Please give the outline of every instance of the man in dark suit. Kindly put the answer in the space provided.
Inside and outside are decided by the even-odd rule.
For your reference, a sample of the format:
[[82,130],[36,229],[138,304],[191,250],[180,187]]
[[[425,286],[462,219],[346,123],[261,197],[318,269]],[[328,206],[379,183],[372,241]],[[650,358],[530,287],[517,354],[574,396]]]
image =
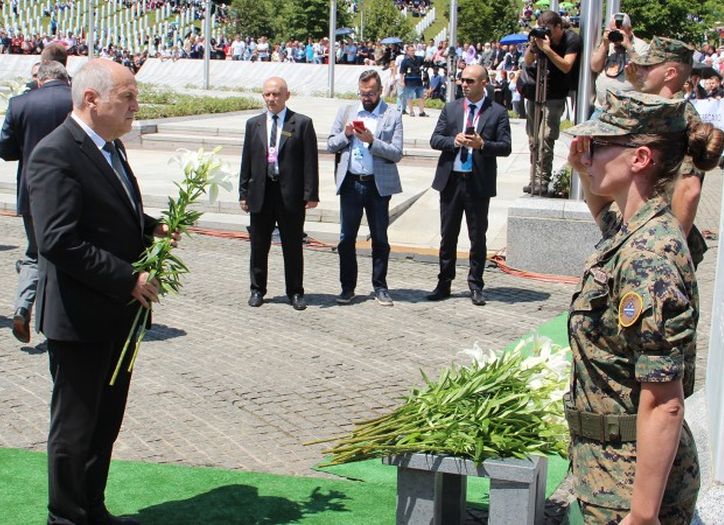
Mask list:
[[89,61],[75,76],[72,88],[73,111],[66,121],[38,143],[29,161],[26,175],[39,255],[37,327],[47,338],[53,386],[48,443],[49,507],[48,524],[120,525],[137,523],[134,519],[112,517],[105,505],[104,494],[113,446],[121,426],[131,375],[126,361],[113,387],[108,384],[138,307],[157,300],[157,282],[150,280],[147,272],[134,273],[132,265],[146,248],[146,234],[167,235],[167,228],[144,214],[139,189],[119,138],[130,130],[138,105],[135,78],[125,67],[111,61],[100,59]]
[[16,204],[16,213],[22,216],[27,240],[27,247],[24,257],[15,265],[19,272],[19,279],[13,317],[13,333],[19,341],[27,344],[30,340],[30,316],[35,299],[37,284],[37,248],[28,198],[25,174],[30,156],[37,143],[64,121],[72,109],[71,94],[68,75],[63,65],[54,61],[41,63],[37,73],[37,80],[39,88],[10,99],[0,137],[0,157],[7,161],[18,160],[16,184],[17,197]]
[[287,108],[286,103],[290,95],[286,82],[280,77],[271,77],[263,84],[263,97],[268,111],[247,121],[241,161],[239,196],[241,210],[251,213],[250,228],[251,252],[251,291],[249,306],[260,307],[267,290],[268,257],[273,229],[277,223],[281,239],[285,271],[286,293],[295,310],[304,310],[306,306],[303,284],[303,253],[302,246],[305,211],[318,205],[318,187],[319,183],[317,139],[312,120]]
[[443,300],[451,295],[451,283],[455,276],[457,242],[463,213],[465,213],[471,247],[469,257],[468,283],[473,304],[484,305],[483,289],[484,285],[483,276],[486,254],[486,236],[490,198],[496,196],[497,156],[508,156],[511,152],[511,138],[510,125],[506,110],[486,95],[488,72],[483,66],[471,65],[462,70],[461,80],[464,98],[449,103],[444,107],[430,141],[432,148],[441,151],[432,187],[440,193],[441,241],[439,254],[440,266],[437,288],[428,296],[428,300]]

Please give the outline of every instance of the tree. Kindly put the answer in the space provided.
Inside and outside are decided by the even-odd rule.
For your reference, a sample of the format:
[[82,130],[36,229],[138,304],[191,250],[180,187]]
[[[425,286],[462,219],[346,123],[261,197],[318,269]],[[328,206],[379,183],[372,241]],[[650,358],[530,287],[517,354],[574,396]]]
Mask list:
[[[309,36],[317,39],[329,35],[329,14],[330,4],[329,0],[284,0],[276,20],[277,38],[283,40],[305,40]],[[336,19],[337,27],[344,27],[350,24],[351,17],[345,1],[338,0]]]
[[479,43],[494,40],[498,40],[503,36],[514,32],[519,28],[518,23],[520,9],[516,0],[458,0],[458,40],[462,42]]
[[642,38],[649,39],[656,35],[674,38],[698,45],[703,39],[707,28],[704,22],[704,3],[700,0],[622,0],[621,5],[621,11],[630,14],[635,34]]
[[364,35],[366,40],[379,40],[388,37],[398,37],[406,42],[412,41],[415,37],[414,29],[410,19],[404,16],[391,0],[365,0],[364,5],[364,12],[365,22]]
[[231,5],[227,33],[231,35],[240,34],[244,37],[249,36],[257,38],[263,35],[274,38],[274,20],[272,4],[272,0],[233,0]]

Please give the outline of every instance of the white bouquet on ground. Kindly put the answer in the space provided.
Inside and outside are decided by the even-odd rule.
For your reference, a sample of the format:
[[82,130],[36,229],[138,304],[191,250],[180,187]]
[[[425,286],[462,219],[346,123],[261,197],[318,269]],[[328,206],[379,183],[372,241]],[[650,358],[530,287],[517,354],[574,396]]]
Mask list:
[[[168,198],[168,209],[162,213],[163,217],[160,222],[168,227],[168,231],[190,234],[188,230],[201,218],[202,213],[189,208],[203,196],[207,195],[210,202],[214,202],[218,196],[219,186],[228,191],[232,190],[231,173],[218,156],[221,146],[208,153],[201,149],[194,153],[184,149],[178,150],[180,154],[170,159],[169,164],[177,164],[183,170],[184,176],[181,182],[175,183],[179,191],[176,199]],[[167,237],[156,238],[133,266],[136,273],[149,272],[149,280],[156,279],[159,284],[159,294],[176,293],[181,289],[180,276],[190,271],[181,259],[172,253],[175,243],[170,233]],[[139,305],[138,310],[109,384],[113,385],[128,349],[133,345],[133,354],[127,370],[132,370],[146,330],[147,320],[151,310]]]
[[[313,442],[308,444],[336,441],[335,447],[323,452],[332,454],[326,466],[403,453],[427,453],[449,455],[470,459],[478,463],[493,457],[512,457],[523,458],[532,454],[544,455],[554,453],[565,456],[568,444],[568,431],[564,416],[562,398],[567,389],[570,370],[567,354],[568,350],[543,337],[534,337],[520,341],[514,350],[507,352],[484,351],[477,345],[460,353],[472,357],[470,366],[453,366],[444,370],[437,381],[432,381],[423,373],[424,387],[414,389],[405,399],[404,404],[389,414],[372,420],[356,423],[355,429],[347,435]],[[534,347],[529,357],[524,357],[520,351],[532,341]]]

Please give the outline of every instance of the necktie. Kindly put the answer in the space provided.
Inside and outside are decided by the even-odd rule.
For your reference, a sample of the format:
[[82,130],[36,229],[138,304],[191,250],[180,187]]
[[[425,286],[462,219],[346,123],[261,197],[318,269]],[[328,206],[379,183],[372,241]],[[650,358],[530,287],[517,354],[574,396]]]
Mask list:
[[[274,148],[275,151],[277,140],[277,135],[278,115],[274,114],[272,117],[272,124],[269,142],[269,148],[270,156],[276,159],[277,155],[276,151],[272,154],[271,153]],[[269,177],[275,177],[275,167],[276,161],[272,162],[268,162],[267,172]]]
[[137,202],[135,190],[121,162],[120,157],[116,148],[112,142],[106,142],[102,149],[110,154],[113,169],[116,175],[122,184],[131,203],[134,209],[137,210]]
[[[468,128],[473,126],[476,107],[476,105],[472,104],[468,107],[469,111],[465,128],[464,132]],[[461,147],[460,157],[461,163],[465,163],[467,161],[469,153],[467,147]]]

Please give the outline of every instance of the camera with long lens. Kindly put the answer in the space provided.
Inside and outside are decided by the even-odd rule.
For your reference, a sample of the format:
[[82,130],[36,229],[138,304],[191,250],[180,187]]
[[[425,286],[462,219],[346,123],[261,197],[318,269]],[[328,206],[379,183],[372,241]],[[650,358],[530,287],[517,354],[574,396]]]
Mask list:
[[616,13],[614,16],[614,22],[616,29],[611,30],[609,33],[609,41],[615,44],[620,43],[624,40],[623,34],[620,30],[622,29],[624,18],[624,13]]
[[624,38],[622,32],[617,30],[611,30],[609,33],[608,38],[610,42],[615,44],[620,43],[622,42]]
[[529,33],[529,39],[550,37],[551,33],[550,29],[545,26],[540,27],[536,27],[532,29]]

